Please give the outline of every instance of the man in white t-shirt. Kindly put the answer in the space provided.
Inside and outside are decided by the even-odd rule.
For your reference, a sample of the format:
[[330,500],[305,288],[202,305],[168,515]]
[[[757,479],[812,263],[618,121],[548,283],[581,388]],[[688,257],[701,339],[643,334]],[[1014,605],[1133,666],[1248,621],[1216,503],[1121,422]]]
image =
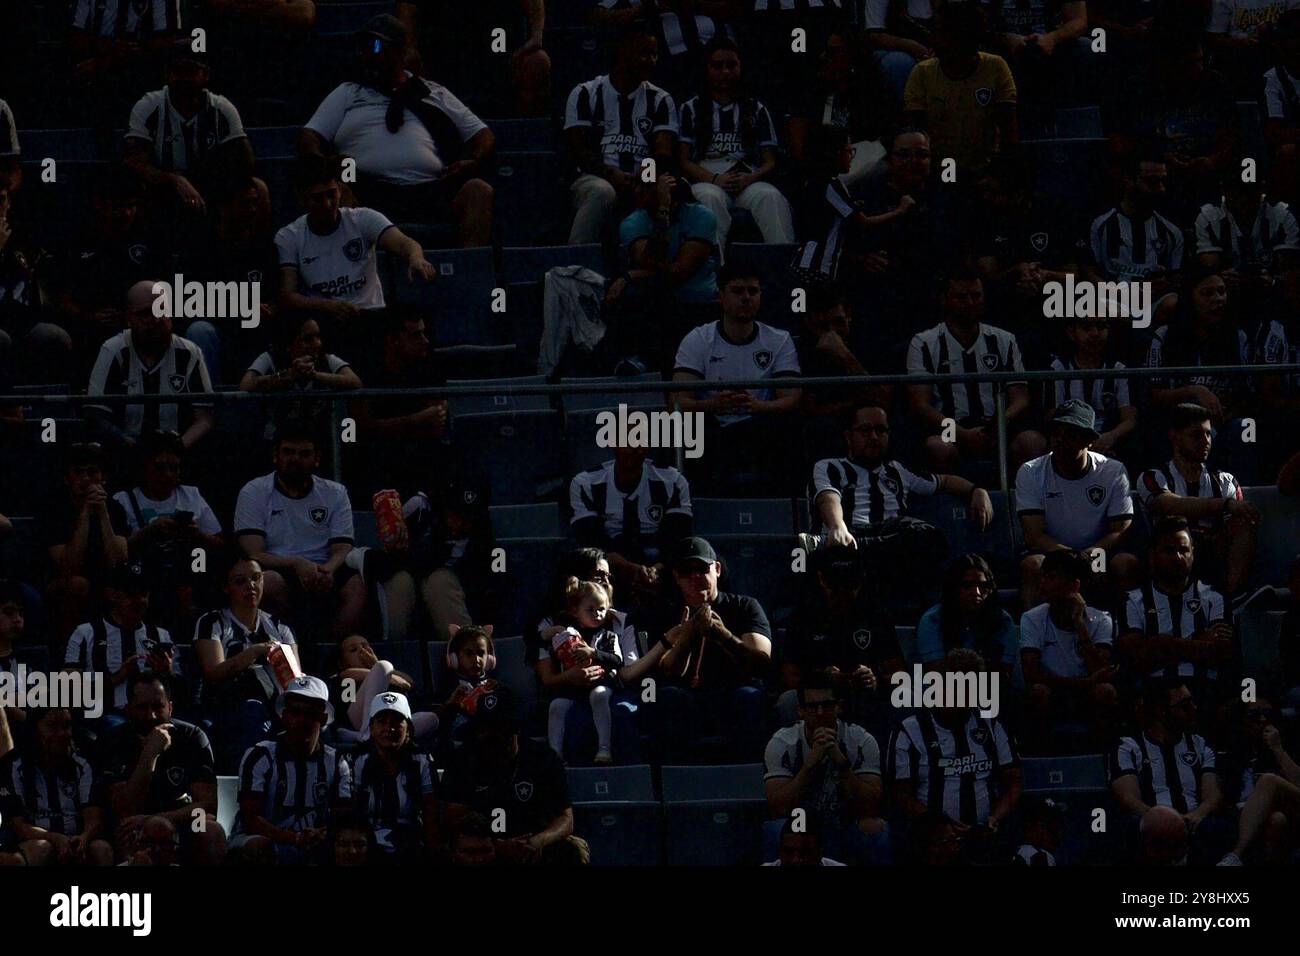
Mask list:
[[278,433],[274,448],[275,471],[248,482],[239,493],[235,511],[234,532],[244,552],[263,566],[266,604],[281,611],[297,612],[294,629],[299,633],[310,633],[301,616],[304,612],[322,615],[317,621],[329,620],[329,629],[339,637],[358,631],[362,623],[366,593],[362,578],[344,562],[353,550],[353,514],[345,486],[313,475],[319,464],[319,446],[313,434],[287,426]]
[[[796,349],[789,333],[755,320],[761,305],[761,278],[756,268],[734,260],[719,270],[718,283],[723,319],[693,328],[681,341],[674,360],[673,381],[730,381],[792,377],[801,374]],[[707,413],[702,465],[706,483],[732,479],[737,469],[768,461],[767,479],[778,479],[781,461],[797,461],[796,456],[785,456],[774,463],[770,449],[787,447],[779,436],[791,426],[791,414],[799,407],[801,389],[772,387],[758,390],[724,389],[674,392],[675,405],[684,413]]]
[[1132,522],[1133,509],[1126,469],[1122,463],[1090,451],[1089,446],[1097,437],[1094,409],[1086,403],[1072,398],[1058,406],[1050,421],[1051,452],[1022,465],[1016,476],[1015,499],[1027,553],[1021,560],[1021,596],[1026,610],[1042,602],[1035,588],[1045,554],[1065,547],[1088,553],[1094,563],[1100,551],[1105,556],[1099,569],[1116,588],[1130,589],[1140,575],[1139,561],[1132,555],[1118,550]]
[[834,857],[885,862],[888,846],[887,825],[880,815],[883,793],[878,742],[863,728],[840,719],[840,702],[833,684],[826,677],[809,677],[798,689],[800,721],[776,732],[766,746],[764,787],[770,821],[764,827],[768,843],[775,843],[781,825],[798,808],[806,811],[809,823],[819,824]]
[[491,245],[494,190],[482,176],[495,150],[495,138],[489,127],[444,86],[404,70],[409,34],[404,24],[388,13],[372,18],[356,36],[357,81],[340,84],[324,99],[303,129],[299,146],[304,154],[334,151],[355,160],[358,176],[354,189],[359,202],[400,220],[456,224],[462,248]]
[[1109,614],[1089,606],[1080,589],[1091,574],[1090,561],[1074,549],[1059,549],[1044,556],[1038,583],[1039,596],[1046,602],[1027,611],[1020,620],[1020,652],[1028,693],[1028,705],[1034,718],[1026,723],[1026,736],[1035,730],[1046,731],[1051,720],[1078,714],[1088,716],[1099,739],[1103,720],[1111,715],[1118,699],[1112,681],[1118,669],[1110,662],[1115,630]]
[[386,303],[377,270],[376,248],[405,260],[408,279],[433,280],[436,270],[425,258],[420,244],[404,234],[384,214],[369,208],[340,208],[341,191],[338,160],[315,155],[302,158],[298,171],[298,194],[307,213],[278,231],[275,238],[281,273],[279,301],[282,308],[309,311],[336,328],[357,317],[362,311],[382,309]]

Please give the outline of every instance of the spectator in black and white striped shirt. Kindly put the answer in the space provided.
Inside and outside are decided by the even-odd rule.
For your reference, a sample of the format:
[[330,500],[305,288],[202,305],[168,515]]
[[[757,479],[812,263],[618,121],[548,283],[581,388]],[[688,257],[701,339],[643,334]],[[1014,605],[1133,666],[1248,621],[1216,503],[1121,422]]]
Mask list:
[[[996,454],[995,389],[1005,388],[1011,468],[1044,453],[1047,443],[1042,434],[1028,426],[1030,403],[1027,385],[1018,381],[999,386],[985,381],[908,386],[909,409],[928,434],[925,445],[927,463],[934,471],[958,472],[962,458],[987,458]],[[931,374],[1024,371],[1020,349],[1014,334],[984,323],[984,284],[975,269],[963,265],[938,282],[943,322],[912,337],[907,358],[908,374]],[[943,439],[950,422],[955,426],[952,442]]]
[[[1070,400],[1086,403],[1094,410],[1099,437],[1091,443],[1091,450],[1108,457],[1123,457],[1116,451],[1137,428],[1139,412],[1130,395],[1130,381],[1126,378],[1110,378],[1058,380],[1052,383],[1053,392],[1047,415],[1049,421],[1059,406]],[[1053,357],[1050,368],[1054,371],[1089,369],[1125,368],[1124,364],[1109,356],[1110,327],[1107,319],[1072,318],[1066,323],[1065,332],[1071,348],[1062,355]]]
[[1184,682],[1176,679],[1150,681],[1143,691],[1141,728],[1131,736],[1121,737],[1110,756],[1111,792],[1120,810],[1132,819],[1142,819],[1156,807],[1170,808],[1182,817],[1193,840],[1193,854],[1215,860],[1214,849],[1223,852],[1228,829],[1220,820],[1207,824],[1225,803],[1215,768],[1217,755],[1202,736],[1193,732],[1197,709],[1193,695]]
[[794,233],[790,204],[771,180],[777,165],[777,135],[773,119],[765,104],[745,94],[741,78],[741,58],[736,43],[725,36],[711,41],[705,49],[706,82],[701,92],[681,106],[679,161],[696,199],[710,209],[718,220],[717,246],[724,251],[731,226],[731,210],[740,209],[750,213],[765,243],[793,243]]
[[1223,194],[1218,202],[1207,202],[1201,207],[1195,223],[1196,253],[1201,263],[1225,269],[1236,282],[1255,279],[1279,267],[1279,254],[1290,253],[1289,264],[1294,265],[1300,249],[1300,227],[1288,204],[1274,199],[1265,192],[1263,183],[1258,181],[1243,182],[1240,166],[1229,170],[1222,178]]
[[620,38],[611,72],[576,86],[568,96],[564,124],[565,146],[579,173],[570,190],[575,216],[568,238],[569,244],[598,243],[614,215],[623,218],[634,206],[643,160],[653,157],[658,168],[670,168],[674,157],[678,129],[676,111],[671,95],[648,81],[658,57],[658,40],[645,24],[633,24]]
[[1167,192],[1168,168],[1163,159],[1136,153],[1124,161],[1121,167],[1124,189],[1120,204],[1094,219],[1089,232],[1093,271],[1106,280],[1149,281],[1153,284],[1151,300],[1153,304],[1174,288],[1177,272],[1182,267],[1184,245],[1182,229],[1156,210]]

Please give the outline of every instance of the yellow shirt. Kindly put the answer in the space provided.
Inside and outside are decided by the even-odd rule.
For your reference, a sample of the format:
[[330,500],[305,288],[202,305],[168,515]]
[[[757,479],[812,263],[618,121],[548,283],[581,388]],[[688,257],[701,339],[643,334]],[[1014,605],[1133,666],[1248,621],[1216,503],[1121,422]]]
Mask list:
[[937,165],[947,158],[956,158],[958,182],[963,181],[963,173],[983,167],[997,151],[997,128],[994,117],[995,104],[1016,104],[1017,93],[1013,76],[1006,62],[997,55],[981,52],[977,68],[965,79],[955,80],[944,74],[936,57],[917,64],[909,76],[904,95],[904,111],[923,111],[931,140],[931,150]]

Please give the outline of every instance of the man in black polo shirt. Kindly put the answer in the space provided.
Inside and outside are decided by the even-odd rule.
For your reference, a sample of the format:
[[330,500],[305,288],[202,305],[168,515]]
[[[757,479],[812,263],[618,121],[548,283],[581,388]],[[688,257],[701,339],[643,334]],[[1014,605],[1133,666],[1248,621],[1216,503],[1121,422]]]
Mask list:
[[573,813],[563,761],[551,748],[520,734],[519,701],[509,689],[501,687],[479,700],[468,744],[457,751],[441,782],[441,797],[450,805],[447,810],[453,831],[459,818],[470,811],[480,813],[496,824],[503,812],[505,830],[495,849],[501,862],[558,864],[586,861],[587,844],[573,835]]
[[162,816],[174,825],[182,840],[182,851],[188,862],[204,865],[217,865],[225,855],[225,832],[217,820],[217,787],[211,746],[202,728],[173,718],[172,685],[168,674],[145,670],[129,677],[127,712],[129,723],[120,728],[105,744],[103,766],[109,801],[119,822],[114,843],[120,860],[133,856],[142,825],[151,816]]
[[809,561],[813,585],[788,622],[782,666],[783,686],[789,687],[777,701],[777,711],[784,727],[798,720],[796,688],[817,673],[828,675],[834,682],[843,705],[844,718],[882,735],[887,730],[889,715],[888,702],[881,690],[889,689],[889,676],[904,666],[893,620],[884,602],[874,600],[866,584],[866,567],[857,551],[849,547],[833,546],[814,552]]
[[705,726],[726,739],[733,756],[740,762],[757,758],[765,742],[765,698],[760,682],[771,662],[771,630],[765,611],[755,598],[719,591],[722,565],[709,542],[700,536],[683,539],[676,547],[670,563],[675,585],[669,598],[648,614],[650,640],[659,639],[667,648],[658,669],[667,686],[658,687],[657,700],[650,709],[660,743],[668,757],[682,749]]

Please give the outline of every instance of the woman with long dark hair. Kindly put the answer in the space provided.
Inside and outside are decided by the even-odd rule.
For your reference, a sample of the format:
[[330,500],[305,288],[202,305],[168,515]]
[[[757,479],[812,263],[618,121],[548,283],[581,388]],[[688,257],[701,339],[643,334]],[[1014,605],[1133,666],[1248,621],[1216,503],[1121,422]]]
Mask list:
[[978,554],[963,554],[950,564],[943,575],[940,602],[926,611],[919,621],[912,646],[903,650],[909,666],[920,662],[927,669],[937,668],[947,653],[955,648],[976,649],[988,662],[997,662],[1007,680],[1015,666],[1018,649],[1013,620],[998,604],[996,597],[996,579],[988,562]]
[[686,101],[680,109],[679,162],[696,199],[710,209],[717,219],[717,246],[724,251],[731,225],[731,210],[740,209],[751,213],[765,243],[783,244],[795,241],[790,205],[771,180],[778,164],[778,141],[774,121],[766,105],[746,93],[742,76],[742,62],[737,44],[727,36],[714,37],[704,50],[704,74],[699,94]]

